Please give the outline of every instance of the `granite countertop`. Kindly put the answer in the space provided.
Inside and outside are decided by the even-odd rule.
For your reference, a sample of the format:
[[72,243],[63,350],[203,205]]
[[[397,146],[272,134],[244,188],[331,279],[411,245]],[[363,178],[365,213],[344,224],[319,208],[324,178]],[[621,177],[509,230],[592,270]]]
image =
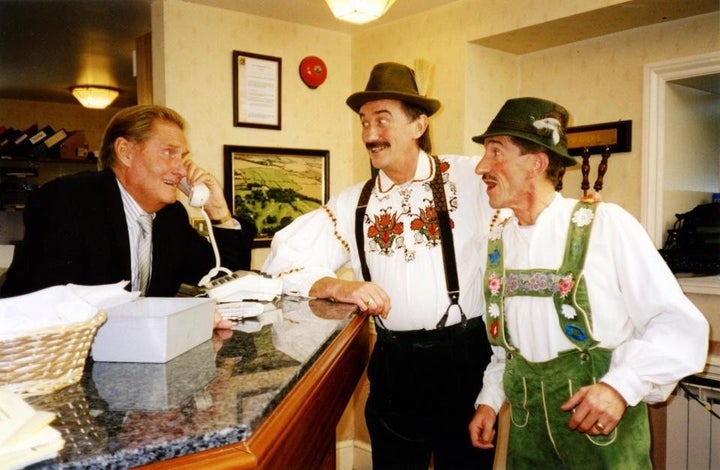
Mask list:
[[94,362],[89,357],[81,382],[53,393],[25,399],[36,408],[55,412],[57,417],[52,426],[63,434],[65,446],[56,459],[32,465],[31,469],[128,468],[246,440],[282,399],[343,327],[349,322],[354,306],[319,300],[301,300],[284,298],[276,302],[277,309],[269,309],[257,318],[248,319],[231,330],[216,330],[212,339],[164,364]]

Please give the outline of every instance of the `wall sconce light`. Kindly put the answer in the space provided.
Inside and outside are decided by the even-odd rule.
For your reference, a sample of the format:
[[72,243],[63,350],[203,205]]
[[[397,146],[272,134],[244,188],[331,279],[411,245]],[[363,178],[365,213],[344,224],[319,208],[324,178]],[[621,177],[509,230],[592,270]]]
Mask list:
[[363,24],[377,19],[384,15],[387,11],[395,2],[395,0],[325,0],[330,8],[334,16],[340,20],[357,24]]
[[119,90],[114,88],[102,86],[88,85],[81,86],[74,86],[70,88],[70,90],[75,98],[86,108],[99,109],[103,109],[109,106],[119,95]]

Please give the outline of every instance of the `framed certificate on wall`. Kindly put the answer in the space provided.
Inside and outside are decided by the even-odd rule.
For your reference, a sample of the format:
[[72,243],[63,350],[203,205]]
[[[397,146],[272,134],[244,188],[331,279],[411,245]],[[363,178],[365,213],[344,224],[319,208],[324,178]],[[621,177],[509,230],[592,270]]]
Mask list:
[[281,58],[240,51],[233,51],[233,73],[234,127],[248,127],[281,130]]

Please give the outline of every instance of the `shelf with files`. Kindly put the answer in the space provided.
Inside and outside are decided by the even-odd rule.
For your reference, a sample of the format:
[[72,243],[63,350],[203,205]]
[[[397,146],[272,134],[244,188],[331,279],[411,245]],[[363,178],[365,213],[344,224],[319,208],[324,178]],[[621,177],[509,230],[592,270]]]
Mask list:
[[45,183],[57,177],[82,171],[88,171],[96,168],[96,162],[90,160],[54,158],[40,159],[0,157],[0,211],[9,211],[22,210],[29,194]]

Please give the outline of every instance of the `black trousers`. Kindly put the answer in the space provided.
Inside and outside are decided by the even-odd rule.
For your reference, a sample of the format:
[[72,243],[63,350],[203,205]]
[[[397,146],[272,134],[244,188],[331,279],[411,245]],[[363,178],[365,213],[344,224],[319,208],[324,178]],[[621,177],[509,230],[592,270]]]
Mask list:
[[491,469],[495,450],[482,450],[471,447],[468,425],[474,413],[474,401],[482,385],[483,372],[489,361],[491,352],[482,319],[470,319],[465,328],[455,325],[438,330],[426,330],[410,332],[395,332],[378,328],[378,338],[368,366],[370,393],[365,409],[366,421],[371,437],[373,470],[427,469],[432,456],[435,470],[460,469]]

